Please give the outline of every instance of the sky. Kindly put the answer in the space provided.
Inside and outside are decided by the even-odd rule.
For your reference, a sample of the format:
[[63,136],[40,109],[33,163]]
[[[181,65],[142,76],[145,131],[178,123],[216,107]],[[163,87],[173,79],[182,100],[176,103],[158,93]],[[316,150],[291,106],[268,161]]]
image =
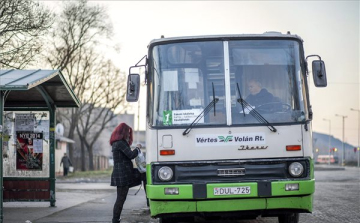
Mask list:
[[[167,37],[202,35],[225,34],[259,34],[269,31],[289,32],[301,36],[304,41],[305,55],[318,54],[325,62],[328,81],[328,86],[324,88],[316,88],[310,75],[310,98],[314,115],[312,126],[313,131],[329,134],[329,122],[322,119],[328,119],[331,123],[330,134],[342,141],[343,127],[342,118],[334,115],[337,114],[345,116],[345,141],[354,145],[358,145],[359,112],[351,111],[351,108],[360,110],[360,73],[359,69],[360,35],[360,6],[359,1],[91,1],[91,4],[99,4],[105,6],[113,24],[114,32],[113,41],[120,43],[120,54],[112,56],[114,63],[127,73],[129,67],[136,64],[147,52],[147,46],[151,40],[159,38],[163,35]],[[141,97],[139,103],[133,103],[133,112],[137,113],[138,108],[140,108],[140,130],[145,130],[145,89],[141,89]],[[136,130],[139,120],[135,119]]]

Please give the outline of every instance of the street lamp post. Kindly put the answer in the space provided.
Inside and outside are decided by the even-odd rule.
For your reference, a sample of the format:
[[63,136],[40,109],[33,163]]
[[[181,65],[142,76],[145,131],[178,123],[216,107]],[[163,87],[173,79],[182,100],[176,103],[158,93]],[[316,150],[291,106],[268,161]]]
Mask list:
[[359,152],[360,144],[360,109],[354,109],[352,108],[349,110],[353,111],[357,111],[358,113],[358,143],[357,147],[358,161],[358,167],[360,167],[360,150]]
[[343,127],[342,134],[342,164],[344,167],[345,163],[345,147],[344,142],[345,132],[344,134],[345,129],[344,126],[345,122],[345,118],[347,118],[347,116],[336,114],[335,115],[335,116],[340,117],[342,117],[342,129]]
[[328,150],[329,152],[328,165],[330,165],[331,147],[330,149],[331,145],[331,120],[329,119],[325,119],[325,118],[322,120],[330,122],[329,123],[329,128],[328,143]]

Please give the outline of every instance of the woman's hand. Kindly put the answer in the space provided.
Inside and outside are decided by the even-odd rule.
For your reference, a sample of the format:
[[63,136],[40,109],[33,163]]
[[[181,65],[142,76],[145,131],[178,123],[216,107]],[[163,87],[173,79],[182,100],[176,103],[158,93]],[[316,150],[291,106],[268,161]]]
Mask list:
[[136,146],[136,150],[138,150],[138,154],[142,153],[141,152],[141,148],[142,148],[141,144],[137,144]]

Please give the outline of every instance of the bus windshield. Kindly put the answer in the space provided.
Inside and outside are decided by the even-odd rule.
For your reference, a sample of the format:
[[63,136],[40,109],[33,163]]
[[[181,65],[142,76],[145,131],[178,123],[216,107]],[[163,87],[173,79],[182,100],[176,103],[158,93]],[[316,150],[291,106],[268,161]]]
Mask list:
[[[150,85],[148,114],[150,114],[150,125],[155,126],[171,127],[182,126],[188,126],[197,118],[197,126],[220,125],[261,125],[254,114],[253,109],[271,124],[296,123],[306,121],[306,96],[300,60],[299,42],[291,40],[231,40],[229,41],[202,41],[174,43],[154,46],[151,51],[150,60]],[[204,113],[204,109],[215,100],[209,112]]]

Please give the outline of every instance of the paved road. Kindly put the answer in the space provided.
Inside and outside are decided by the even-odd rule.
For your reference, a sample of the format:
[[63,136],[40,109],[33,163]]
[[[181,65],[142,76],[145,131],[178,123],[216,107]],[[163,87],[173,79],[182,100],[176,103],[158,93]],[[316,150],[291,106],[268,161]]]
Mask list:
[[[33,223],[54,223],[58,222],[65,223],[81,222],[94,223],[109,223],[112,216],[112,207],[115,201],[116,192],[115,188],[108,186],[108,183],[98,183],[74,184],[64,183],[62,184],[57,184],[57,207],[53,208],[49,207],[49,203],[4,203],[4,222],[9,223],[20,223],[29,220]],[[313,214],[300,214],[300,222],[307,223],[318,223],[328,222],[335,223],[339,222],[350,223],[358,223],[360,218],[360,170],[352,167],[345,170],[329,170],[315,171],[316,183],[316,190],[314,198],[314,210]],[[122,223],[158,223],[158,219],[151,219],[147,208],[146,207],[144,190],[142,190],[135,196],[136,189],[131,189],[128,196],[124,209],[122,217]],[[214,221],[211,223],[273,223],[277,222],[277,218],[259,218],[255,220],[233,221]]]

